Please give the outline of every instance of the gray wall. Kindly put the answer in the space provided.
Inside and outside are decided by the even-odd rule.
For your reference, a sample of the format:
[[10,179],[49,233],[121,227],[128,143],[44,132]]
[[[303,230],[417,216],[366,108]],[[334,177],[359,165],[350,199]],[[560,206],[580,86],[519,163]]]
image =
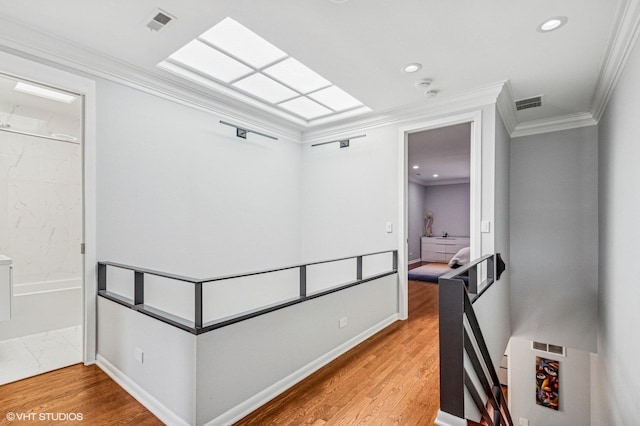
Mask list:
[[425,221],[424,217],[425,211],[424,207],[425,203],[425,187],[420,184],[412,182],[408,182],[408,238],[408,248],[409,252],[408,257],[409,261],[421,258],[421,238],[425,232]]
[[514,138],[511,144],[510,235],[511,255],[511,301],[513,336],[546,342],[592,352],[596,350],[598,251],[597,128],[589,127],[524,137]]
[[[510,343],[509,359],[510,365],[509,401],[511,413],[515,424],[519,424],[519,418],[527,418],[530,426],[559,426],[574,425],[587,426],[591,425],[590,412],[590,389],[589,385],[590,369],[590,353],[569,348],[567,349],[566,358],[531,349],[531,341],[513,338]],[[536,356],[559,361],[559,410],[557,411],[535,404],[535,391],[536,381],[535,376]],[[593,424],[597,426],[606,426],[602,425]]]
[[462,184],[436,185],[425,187],[425,200],[424,209],[434,212],[433,232],[435,236],[440,236],[444,230],[451,236],[470,236],[470,186],[467,182]]
[[638,260],[640,235],[640,158],[640,129],[638,125],[638,112],[640,108],[640,86],[637,79],[640,74],[640,46],[636,45],[599,124],[599,161],[600,173],[599,188],[601,196],[599,205],[600,223],[600,240],[599,307],[600,315],[598,347],[600,362],[604,370],[601,374],[608,382],[599,393],[601,398],[608,398],[612,406],[610,412],[614,416],[620,416],[610,424],[636,424],[640,418],[640,405],[637,400],[640,393],[640,371],[638,367],[638,356],[640,349],[637,327],[640,322],[640,311],[637,304],[640,299],[640,290],[635,273],[630,271]]

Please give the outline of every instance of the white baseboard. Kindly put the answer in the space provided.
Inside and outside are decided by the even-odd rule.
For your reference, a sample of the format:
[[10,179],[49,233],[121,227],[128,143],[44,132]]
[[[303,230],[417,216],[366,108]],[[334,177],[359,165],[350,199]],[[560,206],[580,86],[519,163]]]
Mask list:
[[467,420],[459,418],[448,413],[438,410],[438,414],[434,423],[439,426],[467,426]]
[[348,351],[393,323],[399,319],[399,314],[394,314],[349,340],[327,353],[323,355],[286,377],[214,419],[204,424],[204,426],[216,426],[233,424],[277,396]]
[[96,363],[99,368],[105,372],[110,377],[119,385],[165,424],[179,426],[189,426],[189,424],[179,417],[122,372],[99,354],[98,353]]
[[421,262],[421,258],[417,258],[419,259],[410,260],[408,263],[408,265],[410,265]]

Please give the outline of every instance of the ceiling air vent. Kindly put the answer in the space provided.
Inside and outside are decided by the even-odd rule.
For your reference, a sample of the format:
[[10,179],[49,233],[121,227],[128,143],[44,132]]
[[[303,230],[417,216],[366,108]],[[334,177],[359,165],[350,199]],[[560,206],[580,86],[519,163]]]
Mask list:
[[515,101],[516,110],[519,111],[523,110],[542,106],[542,95],[534,97],[525,99],[523,99]]
[[556,345],[539,342],[533,341],[532,344],[532,349],[562,356],[566,356],[565,347],[560,346]]
[[156,9],[153,13],[147,20],[147,27],[154,31],[158,31],[160,30],[173,21],[175,17],[160,9]]

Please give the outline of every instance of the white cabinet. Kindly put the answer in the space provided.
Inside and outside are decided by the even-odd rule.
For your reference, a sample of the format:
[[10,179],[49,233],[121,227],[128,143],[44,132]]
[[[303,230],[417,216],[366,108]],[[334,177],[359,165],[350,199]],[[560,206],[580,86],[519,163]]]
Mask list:
[[448,263],[451,258],[461,249],[470,245],[470,237],[422,237],[421,249],[422,247],[421,258],[422,261]]
[[5,321],[11,318],[12,289],[11,268],[12,260],[6,256],[0,255],[0,321]]

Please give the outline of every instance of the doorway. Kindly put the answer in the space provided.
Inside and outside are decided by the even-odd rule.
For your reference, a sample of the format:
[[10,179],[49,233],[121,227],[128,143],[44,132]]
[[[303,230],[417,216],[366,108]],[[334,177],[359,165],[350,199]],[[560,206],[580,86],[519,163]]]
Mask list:
[[[459,115],[437,119],[400,128],[400,182],[402,186],[400,208],[400,218],[404,232],[401,237],[398,269],[400,284],[400,317],[404,319],[408,318],[409,310],[408,273],[410,264],[422,263],[423,248],[430,252],[426,257],[444,266],[460,248],[468,246],[470,259],[477,258],[481,252],[481,236],[480,232],[481,214],[481,156],[482,114],[480,110]],[[439,151],[443,156],[435,155],[436,161],[421,165],[416,161],[410,163],[410,140],[416,140],[429,135],[436,135],[433,149],[416,141],[416,146],[424,148],[426,155]],[[409,198],[409,191],[416,192],[416,188],[412,184],[417,182],[427,183],[433,190],[418,190],[423,196],[422,201],[418,200],[418,207],[410,213]],[[435,245],[430,246],[434,241],[422,241],[427,231],[427,225],[430,225],[431,236],[437,238],[446,238],[437,242],[446,243],[447,247],[435,250]],[[446,207],[454,202],[447,200],[446,192],[455,192],[456,207]],[[430,167],[439,167],[448,164],[449,171],[436,170]],[[448,138],[456,136],[459,140],[452,150],[452,143]],[[457,186],[455,191],[443,190],[447,184]],[[431,201],[428,208],[426,202],[427,192],[431,193]],[[461,237],[459,241],[445,239],[454,236]],[[464,202],[463,197],[468,197],[468,204]]]
[[0,253],[8,258],[12,264],[10,287],[10,316],[3,316],[0,327],[0,385],[83,361],[84,269],[82,252],[84,212],[83,193],[83,96],[65,90],[9,75],[0,74]]

